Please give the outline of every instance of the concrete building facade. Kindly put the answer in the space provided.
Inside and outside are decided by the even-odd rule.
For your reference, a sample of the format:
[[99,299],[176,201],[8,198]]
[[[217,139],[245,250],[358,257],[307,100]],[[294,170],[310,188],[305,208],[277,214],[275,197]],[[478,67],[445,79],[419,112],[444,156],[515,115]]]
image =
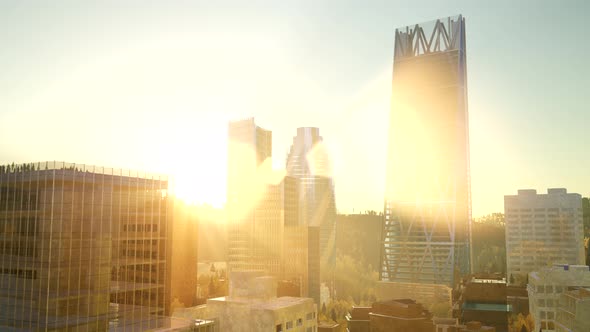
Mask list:
[[509,284],[526,286],[526,278],[529,272],[534,271],[553,264],[567,264],[578,265],[585,264],[581,194],[567,193],[567,189],[559,188],[551,188],[544,194],[537,194],[535,190],[519,190],[517,195],[506,195],[504,199],[506,230],[507,275]]
[[590,287],[590,267],[583,265],[556,265],[552,267],[547,267],[529,273],[529,282],[527,288],[529,299],[530,312],[534,320],[534,331],[541,329],[544,331],[556,331],[556,322],[560,300],[560,296],[565,293],[571,288]]
[[559,301],[559,305],[557,313],[557,319],[555,323],[555,331],[560,332],[590,331],[590,288],[581,288],[568,291],[560,295]]
[[285,331],[302,332],[317,332],[318,327],[317,318],[317,307],[311,298],[293,297],[276,297],[276,278],[264,276],[261,271],[240,271],[231,273],[229,296],[225,297],[210,299],[207,302],[208,317],[219,322],[219,330],[226,332],[248,332],[252,331],[269,332]]

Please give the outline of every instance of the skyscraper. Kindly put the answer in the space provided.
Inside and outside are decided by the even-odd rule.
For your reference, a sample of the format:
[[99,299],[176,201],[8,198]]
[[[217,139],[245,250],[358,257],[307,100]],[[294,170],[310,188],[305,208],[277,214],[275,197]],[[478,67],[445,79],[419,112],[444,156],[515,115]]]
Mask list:
[[[255,125],[254,118],[230,122],[228,132],[229,139],[228,154],[227,200],[228,218],[228,266],[230,270],[245,270],[253,268],[254,245],[253,238],[258,229],[256,222],[257,218],[256,212],[266,188],[261,175],[269,165],[272,152],[272,133]],[[275,236],[282,236],[282,229],[275,229],[281,225],[274,225],[273,229],[277,231]],[[274,254],[282,252],[275,247]],[[261,216],[257,216],[259,222]]]
[[470,196],[466,62],[465,19],[460,15],[425,23],[396,29],[387,171],[385,206],[385,216],[382,235],[382,262],[380,274],[381,281],[390,282],[452,286],[458,281],[457,277],[470,271],[470,227],[471,219]]
[[[299,193],[300,224],[310,228],[308,240],[309,254],[309,277],[310,295],[319,304],[319,277],[323,281],[331,281],[331,272],[335,263],[336,211],[335,204],[334,187],[331,174],[328,156],[322,144],[323,140],[319,133],[319,129],[311,127],[298,128],[286,162],[287,174],[298,179],[300,188]],[[318,238],[312,234],[319,232],[319,244],[315,242]],[[319,260],[319,270],[315,265]]]
[[[297,226],[299,209],[297,200],[298,194],[297,180],[272,169],[271,155],[272,147],[272,133],[256,126],[253,118],[229,123],[228,190],[228,262],[230,271],[259,270],[280,280],[285,276],[285,254],[285,227]],[[288,269],[289,276],[293,276],[293,269]]]

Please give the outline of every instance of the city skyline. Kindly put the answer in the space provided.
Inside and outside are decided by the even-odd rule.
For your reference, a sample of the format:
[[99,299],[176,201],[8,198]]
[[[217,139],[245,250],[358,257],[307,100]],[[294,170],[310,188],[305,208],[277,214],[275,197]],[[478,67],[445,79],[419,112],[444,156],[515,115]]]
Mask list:
[[0,57],[0,92],[0,164],[56,159],[91,164],[111,165],[170,174],[183,186],[176,189],[182,197],[219,206],[225,202],[226,128],[228,121],[254,116],[263,128],[273,128],[275,167],[281,167],[296,127],[320,127],[333,164],[337,207],[341,213],[382,210],[384,190],[386,142],[390,104],[394,28],[461,12],[469,23],[468,49],[471,166],[473,217],[502,211],[503,195],[525,188],[563,187],[587,197],[590,180],[585,174],[590,157],[584,156],[584,124],[590,120],[587,110],[588,97],[580,94],[584,80],[590,73],[584,57],[590,47],[584,42],[584,13],[590,9],[586,3],[571,1],[569,7],[549,2],[495,3],[493,7],[464,2],[441,4],[426,1],[419,4],[393,3],[329,2],[274,6],[233,4],[234,10],[198,3],[187,9],[176,4],[144,6],[96,5],[61,2],[53,5],[5,3],[0,5],[0,35],[5,51]]

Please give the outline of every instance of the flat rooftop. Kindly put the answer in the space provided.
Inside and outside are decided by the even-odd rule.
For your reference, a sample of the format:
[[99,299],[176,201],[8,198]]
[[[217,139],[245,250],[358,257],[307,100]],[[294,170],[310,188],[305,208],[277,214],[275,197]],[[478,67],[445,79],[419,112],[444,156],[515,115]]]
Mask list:
[[503,304],[481,303],[463,303],[462,308],[465,310],[487,311],[502,312],[511,312],[512,308],[510,304]]
[[257,303],[252,306],[253,309],[274,310],[285,308],[296,305],[303,304],[310,301],[314,301],[309,298],[295,297],[284,296],[286,297],[281,297]]

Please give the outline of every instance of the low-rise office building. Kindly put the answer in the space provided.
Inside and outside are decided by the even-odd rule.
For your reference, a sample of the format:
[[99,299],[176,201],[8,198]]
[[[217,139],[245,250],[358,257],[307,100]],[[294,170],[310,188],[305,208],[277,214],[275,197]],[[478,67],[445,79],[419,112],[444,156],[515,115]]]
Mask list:
[[557,319],[555,323],[555,330],[559,332],[590,331],[590,288],[581,288],[565,292],[560,295],[557,313]]
[[367,307],[353,306],[351,311],[345,316],[347,323],[347,332],[370,332],[370,323],[369,314],[373,308]]
[[168,177],[160,175],[152,175],[141,172],[86,165],[52,162],[0,166],[0,330],[100,331],[113,330],[138,331],[162,327],[161,316],[166,314],[169,307],[171,254],[169,236],[171,229],[170,199],[168,195]]
[[529,298],[530,311],[533,316],[535,326],[533,330],[556,331],[556,321],[560,298],[561,295],[569,290],[573,287],[590,287],[590,271],[588,266],[582,265],[556,265],[552,267],[547,267],[538,271],[529,273],[529,283],[527,287]]
[[410,299],[393,300],[373,303],[371,312],[369,313],[370,327],[370,332],[406,331],[428,332],[432,331],[433,324],[432,321],[432,314],[425,309],[421,305]]
[[474,321],[478,321],[484,324],[495,327],[498,332],[508,332],[508,316],[511,311],[511,307],[507,302],[507,298],[506,279],[495,276],[471,276],[465,283],[461,294],[460,303],[460,320],[464,323]]
[[207,301],[207,316],[219,322],[219,330],[226,332],[246,332],[250,331],[271,332],[285,331],[300,332],[317,332],[318,327],[317,318],[317,308],[312,298],[292,297],[277,297],[277,283],[274,277],[263,276],[263,272],[255,271],[233,271],[230,276],[230,283],[229,296],[211,299]]

